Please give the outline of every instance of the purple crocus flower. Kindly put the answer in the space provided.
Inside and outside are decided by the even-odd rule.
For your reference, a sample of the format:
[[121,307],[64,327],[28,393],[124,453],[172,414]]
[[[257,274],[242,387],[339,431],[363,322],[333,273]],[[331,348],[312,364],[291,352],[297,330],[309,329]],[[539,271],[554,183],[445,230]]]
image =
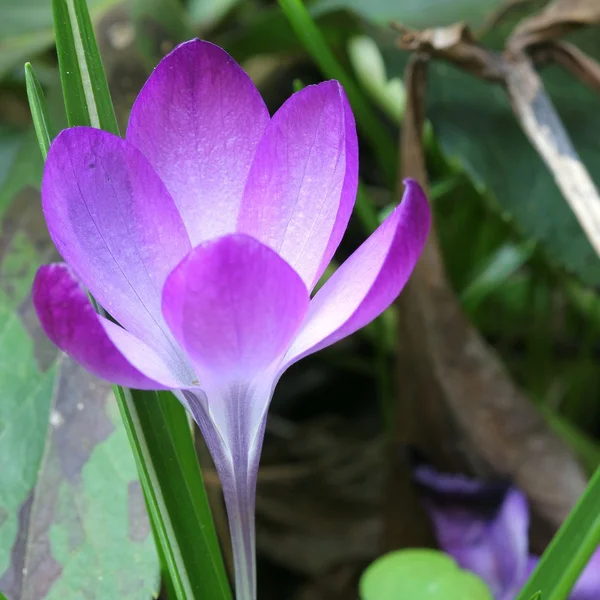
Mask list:
[[[514,600],[537,564],[539,557],[529,554],[528,530],[529,526],[529,510],[526,496],[517,488],[501,483],[490,484],[457,475],[441,474],[427,467],[420,467],[416,472],[416,478],[423,491],[426,506],[435,528],[440,547],[455,558],[460,566],[477,574],[488,584],[495,600]],[[570,596],[570,600],[598,600],[600,596],[600,551],[597,551],[580,577]]]
[[[42,186],[42,203],[50,234],[66,263],[42,266],[32,287],[35,306],[46,333],[56,345],[100,378],[135,389],[171,389],[198,423],[220,474],[229,517],[235,561],[237,598],[243,600],[255,598],[254,519],[255,485],[268,405],[279,377],[292,363],[355,332],[383,312],[402,290],[422,250],[431,220],[426,199],[416,182],[407,181],[404,201],[311,299],[311,293],[340,243],[353,208],[358,178],[357,139],[353,115],[342,87],[332,80],[295,93],[272,118],[252,81],[223,49],[195,39],[178,47],[157,66],[133,106],[125,140],[96,129],[80,127],[61,132],[49,150]],[[116,320],[118,325],[94,313],[83,285]]]

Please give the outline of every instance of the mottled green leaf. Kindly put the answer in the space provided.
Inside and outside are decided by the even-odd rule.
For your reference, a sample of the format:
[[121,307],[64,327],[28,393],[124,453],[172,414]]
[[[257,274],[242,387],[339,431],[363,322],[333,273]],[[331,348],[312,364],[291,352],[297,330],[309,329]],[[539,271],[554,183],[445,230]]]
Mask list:
[[110,385],[99,381],[65,356],[59,364],[55,389],[55,402],[51,408],[46,448],[31,507],[25,553],[21,598],[62,600],[80,598],[133,599],[146,600],[158,593],[158,561],[142,493],[135,466]]
[[42,454],[55,375],[53,364],[56,353],[37,326],[28,297],[31,281],[37,264],[48,257],[52,251],[48,243],[36,192],[30,191],[19,196],[1,222],[0,249],[0,387],[2,394],[0,405],[0,588],[12,600],[19,597],[19,583],[23,566],[24,544],[32,495]]
[[0,235],[0,407],[0,588],[9,600],[54,598],[62,600],[117,598],[146,600],[158,589],[158,562],[133,459],[109,387],[98,382],[68,360],[56,365],[57,351],[42,332],[30,302],[31,282],[38,265],[56,259],[55,251],[49,240],[37,193],[33,188],[27,188],[16,197],[3,216]]
[[397,600],[402,599],[421,600],[492,600],[491,594],[484,582],[472,573],[461,570],[451,557],[441,552],[427,549],[410,549],[392,552],[379,558],[367,568],[360,581],[360,592],[361,600]]

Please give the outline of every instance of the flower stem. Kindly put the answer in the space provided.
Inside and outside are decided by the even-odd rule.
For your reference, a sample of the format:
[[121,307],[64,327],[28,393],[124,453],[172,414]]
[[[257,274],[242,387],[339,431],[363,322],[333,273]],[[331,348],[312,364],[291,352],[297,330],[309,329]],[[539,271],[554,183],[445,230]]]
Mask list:
[[266,412],[254,427],[249,428],[247,424],[252,422],[246,411],[252,406],[253,397],[246,389],[234,388],[225,397],[230,410],[228,414],[231,420],[221,431],[208,413],[201,396],[186,391],[182,395],[193,417],[199,426],[212,457],[221,482],[225,502],[227,510],[234,562],[236,600],[256,600],[257,594],[255,544],[255,506],[257,475],[266,419]]
[[243,478],[241,472],[225,474],[221,468],[220,477],[222,482],[225,501],[228,515],[234,561],[235,579],[235,590],[236,600],[256,600],[256,570],[255,547],[255,517],[254,513],[255,501],[255,483],[250,483],[247,476]]

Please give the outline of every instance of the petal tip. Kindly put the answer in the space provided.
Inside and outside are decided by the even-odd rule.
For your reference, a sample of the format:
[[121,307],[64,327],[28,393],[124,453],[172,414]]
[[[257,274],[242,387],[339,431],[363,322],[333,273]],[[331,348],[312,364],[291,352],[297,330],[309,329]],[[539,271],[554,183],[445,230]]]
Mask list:
[[402,201],[398,208],[406,207],[408,211],[410,207],[414,221],[418,228],[419,233],[423,236],[423,244],[430,230],[431,224],[431,211],[427,197],[422,187],[417,180],[410,178],[405,178],[403,182],[405,189]]
[[415,179],[411,177],[407,177],[403,179],[403,183],[405,187],[405,194],[410,193],[417,193],[426,199],[426,195],[420,183]]
[[32,301],[37,315],[43,330],[51,341],[62,350],[60,342],[60,336],[54,326],[56,322],[54,315],[64,302],[64,297],[72,295],[74,288],[81,288],[67,263],[52,263],[40,266],[34,278],[32,286]]
[[338,80],[332,79],[309,85],[296,92],[294,95],[301,97],[305,96],[312,97],[316,95],[320,95],[324,98],[330,97],[337,99],[342,103],[345,101],[348,102],[346,93],[342,85]]
[[192,52],[196,53],[201,52],[213,52],[227,57],[232,60],[234,59],[221,47],[209,41],[196,37],[181,43],[176,46],[161,59],[159,65],[164,61],[178,54],[185,52]]

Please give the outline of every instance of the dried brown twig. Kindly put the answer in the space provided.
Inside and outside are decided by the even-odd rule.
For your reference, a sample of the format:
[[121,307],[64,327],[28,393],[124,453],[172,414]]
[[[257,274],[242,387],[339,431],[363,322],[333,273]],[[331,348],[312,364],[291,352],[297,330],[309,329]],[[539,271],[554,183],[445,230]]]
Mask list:
[[514,30],[507,44],[507,48],[514,52],[522,52],[540,43],[558,39],[571,32],[582,27],[600,23],[600,2],[596,0],[555,0],[539,13],[522,21]]

